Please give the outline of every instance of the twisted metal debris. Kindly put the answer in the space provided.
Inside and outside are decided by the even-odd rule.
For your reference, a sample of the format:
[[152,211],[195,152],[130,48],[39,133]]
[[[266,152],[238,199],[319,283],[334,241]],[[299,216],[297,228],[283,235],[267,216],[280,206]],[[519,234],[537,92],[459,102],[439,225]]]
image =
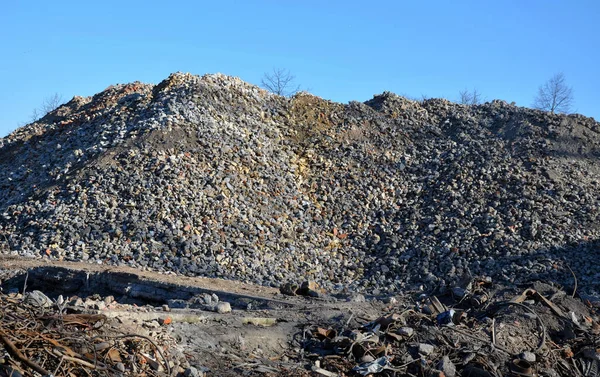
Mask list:
[[170,376],[172,367],[162,346],[146,335],[126,333],[119,325],[118,321],[112,321],[102,314],[69,313],[61,297],[53,303],[38,299],[45,296],[37,290],[24,296],[15,294],[10,295],[0,294],[0,346],[4,348],[4,358],[0,358],[0,375],[15,376],[103,376],[120,375],[143,376]]
[[[347,322],[327,327],[311,326],[304,330],[302,340],[298,340],[304,356],[314,362],[313,372],[330,377],[353,375],[368,376],[434,376],[438,377],[473,376],[485,377],[520,376],[530,377],[539,376],[600,376],[600,326],[595,308],[569,296],[563,291],[541,283],[536,284],[544,293],[530,287],[518,295],[492,286],[491,282],[481,280],[470,283],[467,289],[455,289],[440,297],[421,295],[411,307],[389,306],[389,312],[371,321],[356,321],[356,326],[350,326],[353,316]],[[548,298],[545,293],[553,293]]]

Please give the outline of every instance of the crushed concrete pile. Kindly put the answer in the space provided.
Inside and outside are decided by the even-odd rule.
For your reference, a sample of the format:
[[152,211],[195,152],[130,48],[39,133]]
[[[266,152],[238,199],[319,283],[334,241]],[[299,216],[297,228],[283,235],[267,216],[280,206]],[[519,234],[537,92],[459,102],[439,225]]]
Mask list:
[[113,86],[90,98],[78,97],[37,121],[0,140],[0,249],[17,255],[122,265],[193,276],[222,277],[278,287],[285,283],[312,280],[330,292],[359,290],[367,294],[389,294],[404,289],[453,287],[476,276],[486,275],[499,282],[524,282],[543,278],[570,287],[579,284],[578,293],[591,294],[600,291],[598,238],[600,125],[591,118],[550,114],[494,101],[478,106],[465,106],[438,99],[416,102],[386,92],[364,103],[338,104],[304,93],[288,98],[276,96],[240,80],[219,74],[200,77],[177,72],[156,86],[137,83]]

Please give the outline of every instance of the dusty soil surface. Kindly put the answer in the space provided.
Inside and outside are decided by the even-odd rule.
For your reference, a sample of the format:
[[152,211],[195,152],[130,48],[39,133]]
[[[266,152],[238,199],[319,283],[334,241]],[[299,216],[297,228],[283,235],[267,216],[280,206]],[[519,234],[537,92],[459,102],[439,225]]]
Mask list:
[[[117,318],[131,329],[144,328],[144,324],[170,319],[171,324],[162,330],[170,334],[180,346],[189,364],[211,376],[238,376],[241,372],[251,375],[290,373],[294,370],[301,375],[307,372],[305,363],[298,361],[298,350],[291,345],[298,336],[302,337],[304,328],[316,323],[325,325],[363,318],[376,318],[386,305],[380,301],[364,302],[349,302],[341,298],[329,297],[313,298],[283,295],[276,289],[226,280],[179,276],[129,268],[72,262],[57,262],[40,259],[0,256],[0,276],[4,292],[20,290],[26,285],[28,291],[39,290],[54,298],[61,294],[66,297],[95,297],[85,307],[85,312],[99,313],[111,318]],[[191,301],[204,294],[216,294],[220,300],[229,302],[233,310],[227,314],[215,312],[205,305],[169,309],[165,311],[163,307],[170,300]],[[110,295],[115,297],[115,303],[97,308],[98,302]],[[87,284],[82,281],[82,276],[86,276]]]
[[[105,316],[115,328],[160,340],[167,358],[172,364],[171,375],[226,376],[357,376],[361,375],[402,376],[424,375],[447,376],[475,375],[488,376],[514,375],[515,370],[525,376],[596,376],[600,366],[600,328],[596,303],[581,299],[551,283],[538,282],[522,287],[499,285],[485,279],[476,279],[463,286],[444,292],[412,292],[386,297],[366,297],[350,293],[333,296],[315,287],[314,297],[282,295],[278,290],[226,280],[184,277],[112,266],[3,257],[0,262],[3,295],[18,303],[24,288],[29,292],[40,290],[53,300],[62,294],[66,299],[68,313]],[[158,370],[151,375],[164,376],[164,370]]]
[[23,258],[23,257],[0,254],[0,269],[17,273],[28,269],[51,266],[83,271],[96,272],[109,272],[129,274],[133,274],[141,279],[156,280],[167,283],[192,286],[205,287],[206,289],[218,291],[220,290],[235,293],[256,295],[267,298],[272,297],[280,292],[278,289],[235,281],[219,279],[199,277],[188,277],[172,274],[165,274],[152,271],[144,271],[140,269],[123,266],[111,266],[92,263],[61,261],[35,258]]

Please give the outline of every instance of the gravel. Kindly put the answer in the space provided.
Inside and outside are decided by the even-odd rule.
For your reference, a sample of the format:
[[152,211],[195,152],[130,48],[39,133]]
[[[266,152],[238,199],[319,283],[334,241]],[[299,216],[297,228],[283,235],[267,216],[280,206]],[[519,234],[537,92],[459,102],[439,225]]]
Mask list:
[[600,289],[598,236],[600,124],[580,115],[559,115],[514,106],[500,100],[467,107],[438,98],[417,102],[386,92],[364,103],[337,104],[302,92],[291,98],[279,97],[235,78],[219,74],[200,77],[177,72],[157,85],[137,83],[112,86],[90,98],[77,97],[33,124],[22,127],[0,141],[0,248],[7,254],[124,265],[170,273],[227,278],[273,286],[310,279],[329,290],[357,291],[368,295],[387,294],[406,289],[427,289],[459,286],[473,276],[488,276],[497,281],[514,283],[542,278],[573,287],[572,268],[581,291],[595,295]]

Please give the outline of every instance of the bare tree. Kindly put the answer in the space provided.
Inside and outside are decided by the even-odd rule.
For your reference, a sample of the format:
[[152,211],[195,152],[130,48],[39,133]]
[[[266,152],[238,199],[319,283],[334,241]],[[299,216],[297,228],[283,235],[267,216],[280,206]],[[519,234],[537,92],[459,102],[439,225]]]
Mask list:
[[294,83],[295,76],[291,74],[288,70],[277,68],[275,68],[270,72],[265,73],[262,79],[261,83],[262,87],[270,91],[275,94],[283,96],[290,96],[295,94],[300,90],[300,86]]
[[56,109],[62,104],[62,99],[63,101],[62,95],[58,94],[59,93],[54,93],[52,96],[46,97],[43,103],[42,104],[41,109],[42,113],[46,114]]
[[564,74],[562,72],[554,75],[544,84],[539,87],[537,96],[534,98],[533,107],[540,110],[550,111],[552,113],[567,113],[571,110],[574,100],[572,88],[567,85]]
[[478,89],[473,89],[472,93],[467,89],[465,89],[459,92],[460,99],[459,97],[459,103],[465,105],[475,105],[480,104],[482,100],[481,95],[477,90]]
[[58,108],[62,103],[62,95],[56,93],[51,96],[46,97],[40,107],[33,109],[30,119],[33,123],[50,112]]

